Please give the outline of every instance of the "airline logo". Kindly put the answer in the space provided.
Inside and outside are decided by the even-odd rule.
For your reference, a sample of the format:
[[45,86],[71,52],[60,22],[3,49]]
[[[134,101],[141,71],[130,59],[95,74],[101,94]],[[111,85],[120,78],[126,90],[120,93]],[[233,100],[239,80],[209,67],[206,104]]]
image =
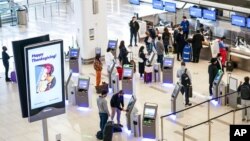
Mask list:
[[153,8],[163,10],[163,2],[161,1],[153,1]]
[[205,10],[203,12],[203,16],[205,19],[214,20],[215,20],[215,11]]
[[196,17],[200,17],[202,16],[201,12],[202,14],[201,9],[197,8],[195,8],[191,7],[190,10],[190,15]]
[[245,18],[244,17],[236,16],[232,16],[232,24],[240,26],[245,26]]

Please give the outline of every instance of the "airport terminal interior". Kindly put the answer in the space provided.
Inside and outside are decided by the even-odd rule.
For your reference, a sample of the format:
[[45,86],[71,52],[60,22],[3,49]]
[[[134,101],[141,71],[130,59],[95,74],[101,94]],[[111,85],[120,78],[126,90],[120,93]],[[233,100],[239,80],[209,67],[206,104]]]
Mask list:
[[[187,16],[193,25],[195,18],[190,18],[189,13],[189,7],[194,5],[194,3],[183,4],[177,3],[177,13],[168,12],[153,7],[149,0],[142,0],[139,5],[134,4],[126,0],[105,0],[107,5],[98,5],[106,8],[107,34],[107,40],[118,40],[118,46],[121,40],[125,40],[125,46],[130,53],[128,58],[133,59],[136,63],[136,71],[133,75],[133,79],[128,83],[132,84],[132,94],[124,94],[124,102],[126,108],[132,96],[136,98],[135,106],[138,111],[137,114],[140,115],[141,126],[136,128],[140,128],[141,134],[135,137],[134,132],[128,129],[127,125],[126,112],[121,113],[122,132],[114,133],[112,141],[152,141],[156,140],[173,141],[189,141],[229,141],[229,133],[230,125],[235,124],[249,125],[250,122],[242,121],[241,110],[232,113],[233,109],[241,108],[240,103],[233,106],[225,102],[225,96],[219,99],[208,101],[211,97],[209,95],[209,82],[208,69],[211,57],[201,57],[199,63],[186,62],[186,67],[190,71],[192,78],[193,96],[189,99],[193,106],[185,106],[183,101],[178,103],[183,109],[190,108],[180,113],[162,118],[161,116],[167,115],[173,112],[173,93],[179,79],[176,76],[177,71],[181,66],[181,62],[177,61],[176,54],[170,53],[164,57],[173,58],[172,77],[173,82],[169,83],[163,83],[163,74],[160,69],[160,80],[156,82],[145,83],[138,72],[138,64],[139,58],[138,53],[140,46],[145,46],[143,37],[138,37],[138,47],[133,46],[129,47],[130,36],[129,23],[133,16],[138,16],[138,20],[143,20],[158,26],[164,26],[158,24],[162,20],[168,24],[172,21],[175,25],[180,23],[183,15]],[[75,46],[76,34],[76,14],[74,8],[74,0],[67,0],[65,1],[58,1],[45,4],[35,4],[28,7],[28,18],[27,25],[19,25],[16,21],[3,23],[0,29],[0,42],[1,46],[7,46],[7,52],[11,57],[9,61],[10,65],[9,75],[15,68],[12,45],[12,41],[15,41],[47,34],[49,34],[50,39],[63,39],[63,47],[66,54],[69,50],[69,46]],[[96,133],[100,130],[98,108],[96,102],[98,95],[95,88],[96,80],[96,74],[92,63],[80,64],[80,74],[73,73],[71,77],[76,77],[80,75],[90,80],[88,92],[89,92],[89,107],[83,107],[73,104],[69,98],[65,101],[66,105],[66,113],[48,118],[48,134],[50,141],[97,141]],[[27,118],[22,118],[18,87],[18,82],[5,82],[5,71],[1,58],[0,70],[0,141],[43,141],[43,134],[42,121],[29,122]],[[217,38],[222,36],[228,33],[227,38],[235,38],[239,35],[245,37],[246,42],[250,41],[247,37],[250,30],[241,26],[232,25],[230,20],[221,20],[211,21],[200,17],[200,22],[207,26],[212,27]],[[244,58],[245,66],[239,63],[238,67],[233,69],[233,71],[225,71],[220,83],[225,88],[229,83],[229,79],[238,80],[235,87],[239,86],[240,81],[244,81],[244,76],[250,76],[249,61],[250,52],[246,55],[237,55]],[[157,105],[157,110],[154,111],[155,117],[155,127],[145,126],[155,130],[156,135],[154,139],[144,137],[144,113],[144,109],[147,104]],[[64,69],[65,85],[70,73],[70,62],[65,55],[64,64]],[[109,82],[109,77],[103,56],[103,67],[101,81]],[[111,108],[109,103],[113,93],[111,89],[107,97],[109,110],[111,113]],[[234,41],[231,39],[226,41],[228,46],[235,46]],[[230,55],[237,61],[236,51]],[[103,33],[101,29],[95,32],[96,36]],[[123,80],[120,80],[118,84],[122,90]],[[151,62],[153,66],[156,62],[156,55]],[[209,50],[204,50],[200,53],[207,54]],[[104,56],[106,48],[100,53]],[[144,36],[145,31],[138,33]],[[195,32],[193,28],[190,37]],[[185,128],[185,134],[183,137],[183,129]],[[183,100],[182,94],[178,97]],[[98,46],[90,46],[90,48],[95,48]],[[108,41],[103,46],[107,47]],[[90,36],[87,32],[84,36]],[[119,49],[117,49],[117,54],[119,53]],[[178,111],[182,108],[176,108]],[[212,120],[208,120],[208,116]],[[116,124],[116,117],[114,121]]]

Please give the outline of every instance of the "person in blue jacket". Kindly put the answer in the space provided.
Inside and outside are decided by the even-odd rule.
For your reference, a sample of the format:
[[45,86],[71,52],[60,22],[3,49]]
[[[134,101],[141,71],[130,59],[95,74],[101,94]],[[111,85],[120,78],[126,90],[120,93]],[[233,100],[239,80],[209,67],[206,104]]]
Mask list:
[[187,39],[188,38],[189,30],[189,21],[188,21],[186,16],[183,16],[183,20],[180,24],[181,28],[182,27],[184,38]]

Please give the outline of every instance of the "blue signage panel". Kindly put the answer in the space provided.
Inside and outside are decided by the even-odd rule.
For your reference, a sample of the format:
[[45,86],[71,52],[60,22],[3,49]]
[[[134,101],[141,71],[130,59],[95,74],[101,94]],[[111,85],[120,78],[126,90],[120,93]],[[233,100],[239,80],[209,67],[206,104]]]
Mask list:
[[247,18],[247,27],[250,28],[250,18]]
[[200,8],[190,7],[189,11],[190,15],[190,16],[200,18],[202,17],[202,10]]
[[139,5],[140,4],[140,0],[130,0],[128,1],[132,4]]
[[163,10],[164,9],[163,4],[163,2],[162,1],[154,0],[153,1],[153,8],[156,9]]
[[211,10],[203,9],[203,18],[205,19],[212,20],[216,20],[216,12]]
[[241,16],[233,15],[231,17],[231,21],[232,25],[234,25],[244,27],[246,26],[246,18]]
[[165,2],[165,10],[169,12],[172,12],[176,13],[176,3]]

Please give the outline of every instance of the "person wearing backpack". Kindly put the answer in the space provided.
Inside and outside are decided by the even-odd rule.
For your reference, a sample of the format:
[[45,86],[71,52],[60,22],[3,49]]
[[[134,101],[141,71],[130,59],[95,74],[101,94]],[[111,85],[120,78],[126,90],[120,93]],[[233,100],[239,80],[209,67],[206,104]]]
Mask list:
[[182,93],[186,94],[185,95],[185,106],[189,106],[193,105],[189,102],[189,91],[191,84],[192,86],[191,81],[191,76],[190,72],[186,67],[186,66],[185,62],[181,62],[181,68],[177,70],[177,78],[179,78],[179,81],[182,87],[182,91],[181,89]]
[[[249,77],[245,77],[244,79],[244,83],[242,85],[242,82],[240,82],[240,86],[239,86],[237,91],[240,92],[241,96],[241,103],[242,107],[245,107],[250,106],[250,90]],[[246,122],[250,121],[250,108],[248,108],[243,110],[242,111],[242,121],[248,121]]]

